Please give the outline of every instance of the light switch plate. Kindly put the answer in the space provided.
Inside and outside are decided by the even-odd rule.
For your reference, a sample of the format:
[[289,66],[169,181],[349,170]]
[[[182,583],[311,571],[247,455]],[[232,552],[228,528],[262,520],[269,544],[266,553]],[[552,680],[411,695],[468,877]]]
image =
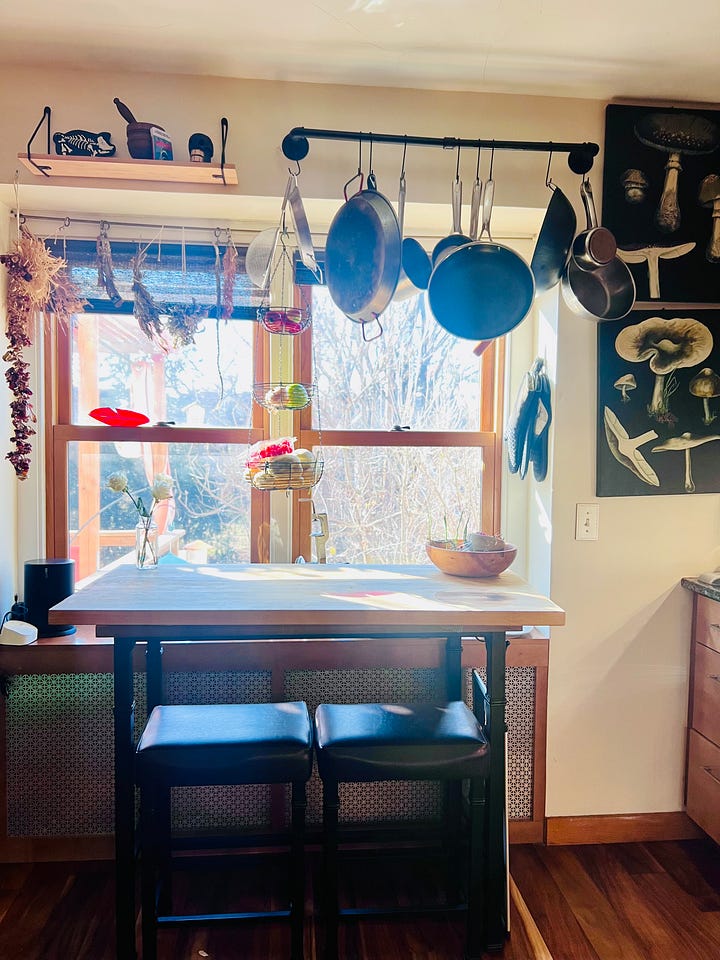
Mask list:
[[576,519],[575,540],[598,540],[599,530],[599,504],[595,503],[578,503],[576,506]]

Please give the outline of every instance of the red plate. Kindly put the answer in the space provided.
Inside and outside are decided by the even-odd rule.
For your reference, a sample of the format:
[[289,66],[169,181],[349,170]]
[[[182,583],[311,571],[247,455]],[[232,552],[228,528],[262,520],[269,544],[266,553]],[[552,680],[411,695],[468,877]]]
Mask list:
[[120,408],[102,407],[90,411],[89,416],[107,425],[125,427],[132,427],[141,425],[149,422],[149,418],[144,414],[134,411]]

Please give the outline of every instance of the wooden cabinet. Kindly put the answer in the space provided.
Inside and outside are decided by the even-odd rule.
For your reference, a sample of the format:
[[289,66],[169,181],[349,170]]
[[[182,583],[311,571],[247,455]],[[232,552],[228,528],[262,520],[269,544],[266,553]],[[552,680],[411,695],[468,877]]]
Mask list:
[[720,844],[720,601],[696,593],[691,661],[686,800],[687,814]]

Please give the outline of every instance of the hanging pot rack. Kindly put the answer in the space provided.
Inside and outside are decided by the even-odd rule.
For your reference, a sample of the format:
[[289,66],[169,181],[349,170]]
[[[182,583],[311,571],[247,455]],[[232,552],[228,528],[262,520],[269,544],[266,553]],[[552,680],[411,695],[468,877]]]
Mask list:
[[282,140],[282,152],[287,159],[298,162],[309,154],[309,140],[314,139],[376,144],[383,143],[404,146],[421,146],[438,147],[448,150],[465,148],[523,151],[550,153],[568,153],[568,166],[574,173],[585,174],[592,168],[594,158],[599,152],[599,145],[593,142],[516,141],[511,140],[474,139],[451,137],[431,137],[341,130],[294,127]]

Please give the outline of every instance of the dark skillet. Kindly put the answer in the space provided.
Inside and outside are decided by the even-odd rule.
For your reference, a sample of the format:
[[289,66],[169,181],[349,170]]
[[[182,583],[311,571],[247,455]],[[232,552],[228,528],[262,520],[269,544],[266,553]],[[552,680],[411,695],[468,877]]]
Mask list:
[[435,318],[440,325],[457,337],[475,340],[490,340],[509,332],[527,316],[534,298],[534,278],[529,266],[522,257],[510,248],[491,239],[490,222],[494,188],[490,179],[485,186],[481,239],[458,247],[449,253],[434,267],[428,289],[429,304]]
[[535,280],[536,296],[551,289],[559,283],[575,236],[577,221],[573,206],[559,187],[549,184],[553,192],[544,217],[540,232],[537,239],[530,266]]

